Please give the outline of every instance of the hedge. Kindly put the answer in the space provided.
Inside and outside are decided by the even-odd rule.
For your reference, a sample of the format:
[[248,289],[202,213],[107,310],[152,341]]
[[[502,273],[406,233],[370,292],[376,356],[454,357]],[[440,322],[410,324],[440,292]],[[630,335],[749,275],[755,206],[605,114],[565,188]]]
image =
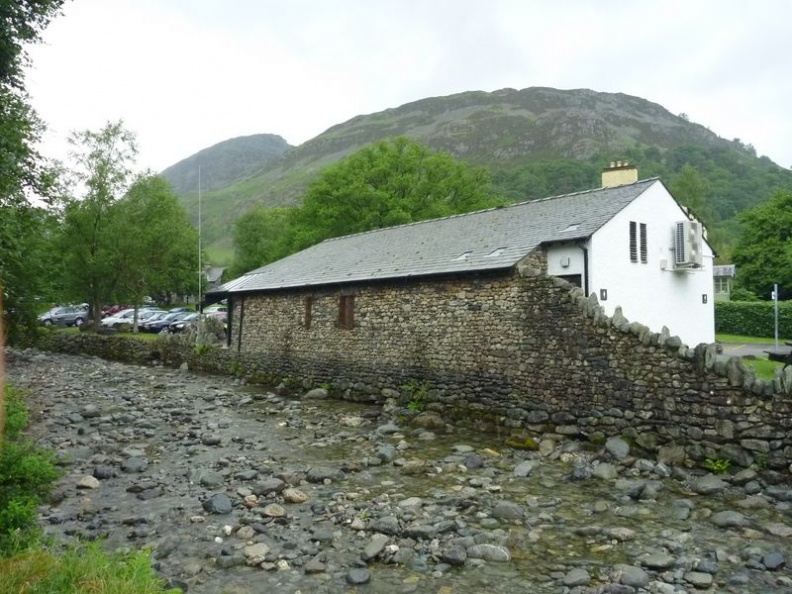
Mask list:
[[[775,337],[774,302],[723,301],[715,302],[715,324],[716,332],[721,333],[757,337]],[[792,301],[778,302],[779,339],[792,339]]]

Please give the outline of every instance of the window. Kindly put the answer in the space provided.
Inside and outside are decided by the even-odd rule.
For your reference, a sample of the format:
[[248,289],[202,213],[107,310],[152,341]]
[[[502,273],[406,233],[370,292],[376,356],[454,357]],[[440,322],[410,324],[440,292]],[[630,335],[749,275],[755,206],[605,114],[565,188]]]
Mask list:
[[715,293],[729,293],[730,291],[729,283],[730,279],[727,277],[715,277]]
[[639,228],[640,232],[640,259],[642,263],[647,263],[647,227],[645,223],[641,223]]
[[352,329],[354,326],[354,295],[342,295],[339,299],[339,306],[338,327],[342,329]]
[[647,263],[648,259],[647,234],[647,227],[645,223],[637,223],[630,220],[629,227],[629,246],[630,262],[639,262],[639,253],[641,263]]
[[312,319],[312,315],[313,297],[307,296],[304,300],[304,326],[307,330],[311,328]]

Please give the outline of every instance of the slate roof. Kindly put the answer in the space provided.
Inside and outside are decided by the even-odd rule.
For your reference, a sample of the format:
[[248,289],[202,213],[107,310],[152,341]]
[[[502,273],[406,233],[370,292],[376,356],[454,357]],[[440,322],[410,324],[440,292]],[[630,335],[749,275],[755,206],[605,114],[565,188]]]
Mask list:
[[506,269],[515,265],[525,256],[542,243],[587,238],[655,183],[663,183],[654,178],[616,187],[599,189],[553,197],[502,207],[403,225],[326,240],[302,251],[250,272],[219,287],[217,293],[237,293],[454,273]]

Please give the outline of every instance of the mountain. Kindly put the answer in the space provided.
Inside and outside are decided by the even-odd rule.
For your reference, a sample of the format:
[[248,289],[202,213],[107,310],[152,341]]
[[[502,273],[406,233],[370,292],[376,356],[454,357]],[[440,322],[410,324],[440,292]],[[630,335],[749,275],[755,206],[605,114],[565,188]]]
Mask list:
[[282,137],[272,134],[258,134],[234,138],[221,142],[203,150],[165,169],[161,174],[170,183],[177,194],[182,195],[197,191],[199,166],[201,171],[201,190],[212,191],[237,183],[283,155],[291,146]]
[[[229,173],[218,163],[215,185],[203,195],[203,233],[215,259],[226,260],[230,258],[232,224],[236,216],[258,203],[273,206],[297,204],[306,186],[327,166],[372,142],[397,135],[405,135],[434,149],[447,151],[462,159],[491,168],[496,192],[514,201],[592,188],[599,184],[599,170],[611,160],[628,159],[638,165],[641,178],[660,176],[669,184],[688,163],[701,175],[707,207],[715,221],[729,221],[740,211],[767,197],[776,187],[792,187],[792,173],[776,165],[766,157],[757,158],[752,146],[743,144],[739,139],[727,140],[682,115],[675,115],[656,103],[626,94],[536,87],[521,90],[504,89],[490,93],[477,91],[424,99],[373,114],[361,115],[336,126],[295,148],[284,147],[282,154],[254,166],[255,156],[243,159],[250,165],[243,175]],[[197,212],[196,185],[182,185],[180,194],[185,205],[193,215]],[[233,147],[240,138],[226,142]]]

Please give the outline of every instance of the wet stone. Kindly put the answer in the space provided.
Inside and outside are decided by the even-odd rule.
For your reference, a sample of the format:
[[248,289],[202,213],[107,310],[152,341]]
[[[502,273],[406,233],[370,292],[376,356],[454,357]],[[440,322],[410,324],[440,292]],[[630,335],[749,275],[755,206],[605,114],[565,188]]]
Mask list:
[[203,509],[208,512],[214,514],[230,514],[233,508],[230,498],[225,493],[219,493],[211,496],[208,500],[203,503]]
[[350,569],[349,570],[346,577],[347,582],[352,585],[361,585],[369,583],[371,580],[371,572],[366,568],[359,568],[355,567]]
[[507,548],[503,546],[490,544],[479,544],[471,546],[467,550],[467,557],[475,559],[481,559],[492,562],[507,562],[511,560],[511,554]]
[[779,551],[773,551],[763,556],[762,563],[768,571],[776,571],[782,569],[786,564],[786,559],[783,553]]
[[575,568],[570,571],[564,576],[562,581],[565,586],[569,587],[582,586],[588,584],[591,579],[590,574],[584,568]]
[[145,471],[148,466],[148,462],[145,458],[137,456],[132,457],[128,458],[122,463],[121,468],[124,472],[131,473],[139,473]]

